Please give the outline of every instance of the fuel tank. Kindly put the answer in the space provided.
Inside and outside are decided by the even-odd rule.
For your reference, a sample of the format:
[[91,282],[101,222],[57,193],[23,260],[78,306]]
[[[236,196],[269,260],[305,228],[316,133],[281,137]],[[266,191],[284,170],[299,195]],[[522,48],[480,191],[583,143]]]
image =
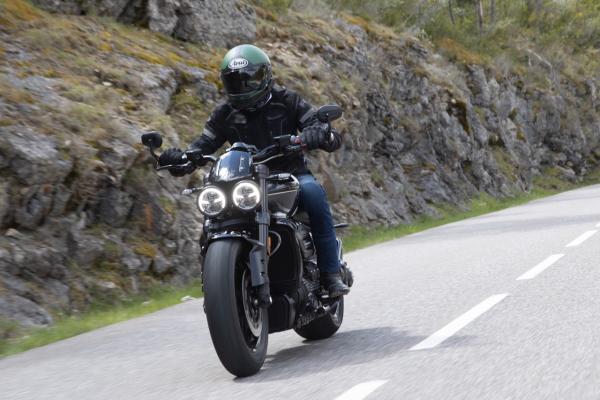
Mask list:
[[285,182],[269,182],[267,186],[269,211],[273,213],[278,212],[286,214],[286,216],[290,216],[294,214],[298,206],[299,198],[299,182],[294,176],[290,176],[289,180]]

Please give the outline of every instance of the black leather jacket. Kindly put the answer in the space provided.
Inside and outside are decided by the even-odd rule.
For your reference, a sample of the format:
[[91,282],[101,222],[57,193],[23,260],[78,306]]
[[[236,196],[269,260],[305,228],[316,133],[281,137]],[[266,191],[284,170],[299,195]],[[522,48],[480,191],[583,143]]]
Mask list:
[[[221,147],[226,141],[232,144],[236,142],[242,142],[255,145],[259,150],[273,143],[273,137],[289,134],[294,135],[308,126],[322,125],[317,119],[315,110],[295,92],[275,85],[271,92],[272,97],[268,103],[257,111],[251,112],[238,111],[225,102],[215,109],[206,123],[203,134],[191,144],[191,148],[200,148],[205,155],[213,153]],[[305,157],[301,154],[296,153],[288,157],[275,159],[267,163],[271,171],[286,172],[297,174],[310,173],[306,165]],[[341,144],[341,136],[333,129],[332,141],[320,147],[325,151],[332,152],[340,148]]]

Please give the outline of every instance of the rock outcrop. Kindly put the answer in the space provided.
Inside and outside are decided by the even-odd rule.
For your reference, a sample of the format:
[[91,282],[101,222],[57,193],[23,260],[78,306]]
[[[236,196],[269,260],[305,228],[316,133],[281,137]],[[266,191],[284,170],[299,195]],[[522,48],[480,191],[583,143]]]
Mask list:
[[[315,105],[336,101],[344,107],[345,117],[336,124],[344,137],[343,149],[331,155],[319,152],[310,155],[310,166],[325,186],[338,219],[361,225],[391,225],[406,222],[422,214],[436,215],[436,205],[447,204],[463,207],[477,193],[505,196],[532,189],[535,179],[545,173],[576,182],[600,161],[600,108],[592,76],[578,81],[553,76],[548,85],[534,85],[515,72],[500,72],[492,65],[454,63],[435,52],[432,45],[411,36],[364,28],[345,18],[323,20],[293,14],[276,23],[273,16],[234,1],[68,1],[36,0],[44,9],[81,16],[67,20],[34,10],[15,26],[0,27],[0,221],[0,315],[31,325],[49,325],[55,317],[83,311],[92,303],[117,301],[161,282],[184,283],[200,275],[197,241],[202,220],[192,199],[177,194],[199,178],[174,179],[152,169],[152,161],[139,144],[140,133],[149,128],[164,131],[166,145],[184,147],[200,131],[204,120],[222,97],[215,68],[225,50],[206,47],[206,43],[219,47],[255,39],[271,56],[277,81],[298,91]],[[198,46],[82,17],[90,13],[106,15],[181,39],[203,43]]]
[[123,22],[136,24],[146,27],[151,30],[183,40],[206,44],[218,47],[227,47],[240,42],[251,42],[255,39],[256,29],[254,8],[237,0],[97,0],[34,0],[35,4],[49,11],[54,12],[81,15],[97,14],[114,17]]

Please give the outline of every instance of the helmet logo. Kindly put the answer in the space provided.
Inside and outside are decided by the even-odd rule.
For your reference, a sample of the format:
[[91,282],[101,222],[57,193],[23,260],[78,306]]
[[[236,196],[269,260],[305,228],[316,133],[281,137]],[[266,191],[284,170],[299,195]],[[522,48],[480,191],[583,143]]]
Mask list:
[[245,67],[249,64],[248,60],[244,58],[239,57],[233,59],[229,62],[228,67],[233,70],[240,69]]

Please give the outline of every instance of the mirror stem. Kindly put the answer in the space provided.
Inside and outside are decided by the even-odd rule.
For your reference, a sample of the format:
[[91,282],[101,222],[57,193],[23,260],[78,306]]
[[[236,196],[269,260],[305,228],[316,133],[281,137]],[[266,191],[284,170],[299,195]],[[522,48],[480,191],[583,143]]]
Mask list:
[[154,152],[154,148],[149,148],[149,151],[150,153],[157,162],[159,158],[159,156]]

